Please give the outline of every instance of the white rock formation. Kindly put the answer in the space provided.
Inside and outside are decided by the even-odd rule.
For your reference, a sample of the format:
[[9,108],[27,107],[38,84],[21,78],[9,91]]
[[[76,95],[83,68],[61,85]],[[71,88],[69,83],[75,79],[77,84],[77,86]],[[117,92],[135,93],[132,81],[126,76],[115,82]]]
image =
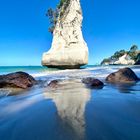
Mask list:
[[123,56],[118,59],[120,60],[115,61],[114,64],[128,65],[134,65],[135,63],[135,61],[131,59],[130,59],[129,55],[125,54]]
[[43,56],[42,61],[42,65],[50,67],[58,67],[75,68],[79,67],[88,63],[88,49],[83,37],[81,29],[82,25],[82,21],[83,17],[82,16],[82,12],[80,4],[80,0],[70,0],[70,3],[66,10],[65,10],[63,15],[62,18],[59,17],[55,28],[53,34],[53,40],[51,48],[49,51],[44,53]]

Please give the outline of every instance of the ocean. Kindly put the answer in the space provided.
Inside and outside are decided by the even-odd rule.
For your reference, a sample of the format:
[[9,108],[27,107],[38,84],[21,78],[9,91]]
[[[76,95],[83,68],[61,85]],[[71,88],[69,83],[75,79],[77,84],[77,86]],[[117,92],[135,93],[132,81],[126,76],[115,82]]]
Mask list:
[[[140,82],[133,84],[119,84],[115,85],[106,83],[105,79],[107,75],[119,69],[127,66],[93,66],[89,65],[80,69],[66,70],[50,69],[46,67],[37,66],[15,67],[0,67],[0,74],[5,74],[18,71],[23,71],[27,72],[33,76],[38,80],[43,81],[41,84],[15,95],[5,94],[8,90],[0,89],[0,140],[140,140]],[[97,78],[103,81],[106,85],[101,89],[90,89],[86,87],[82,82],[81,84],[81,79],[90,76]],[[47,87],[48,82],[54,79],[57,79],[61,81],[55,89],[51,89]],[[140,66],[128,66],[133,69],[136,74],[140,77]]]
[[[74,71],[78,73],[78,72],[85,71],[91,71],[89,72],[93,71],[96,78],[97,77],[104,77],[108,74],[117,70],[121,68],[128,67],[126,66],[122,66],[121,65],[119,66],[117,65],[107,66],[91,65],[87,65],[82,67],[81,68],[80,70],[76,69],[72,70],[66,69],[64,70],[60,69],[62,70],[55,68],[49,68],[42,66],[0,66],[0,75],[5,74],[6,74],[19,71],[23,71],[28,73],[34,76],[34,77],[45,76],[51,74],[63,73],[63,72],[65,73],[71,71],[73,72]],[[131,68],[132,68],[137,75],[139,76],[140,74],[140,66],[127,66]]]

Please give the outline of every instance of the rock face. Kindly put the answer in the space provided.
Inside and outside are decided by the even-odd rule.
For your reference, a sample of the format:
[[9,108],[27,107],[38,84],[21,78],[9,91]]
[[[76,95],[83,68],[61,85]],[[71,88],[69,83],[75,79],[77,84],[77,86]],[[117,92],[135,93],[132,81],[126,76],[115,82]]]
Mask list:
[[129,58],[130,57],[126,54],[123,55],[123,56],[118,59],[120,60],[115,61],[114,64],[118,64],[127,65],[134,65],[135,63],[135,61]]
[[51,48],[49,51],[44,53],[43,56],[42,61],[42,65],[50,67],[55,67],[74,68],[79,68],[79,67],[88,63],[88,49],[83,37],[81,29],[83,16],[82,18],[82,12],[80,4],[80,0],[70,0],[70,3],[66,10],[65,9],[64,14],[62,18],[59,17],[55,28],[53,34],[53,40]]
[[99,87],[103,87],[104,85],[104,83],[97,79],[90,77],[86,77],[88,78],[83,78],[82,81],[83,83],[90,87],[96,87],[94,88]]
[[108,59],[108,61],[103,61],[102,60],[101,65],[134,65],[135,63],[136,62],[132,59],[130,57],[128,54],[124,54],[124,55],[114,60],[110,59],[112,58]]
[[36,81],[33,77],[28,74],[24,72],[15,72],[17,73],[12,73],[5,75],[1,75],[0,78],[0,88],[9,87],[21,88],[25,89],[32,86],[36,83]]
[[139,79],[133,71],[129,68],[124,68],[122,69],[121,69],[118,71],[110,74],[106,79],[107,82],[116,83],[122,83],[133,82],[137,82]]

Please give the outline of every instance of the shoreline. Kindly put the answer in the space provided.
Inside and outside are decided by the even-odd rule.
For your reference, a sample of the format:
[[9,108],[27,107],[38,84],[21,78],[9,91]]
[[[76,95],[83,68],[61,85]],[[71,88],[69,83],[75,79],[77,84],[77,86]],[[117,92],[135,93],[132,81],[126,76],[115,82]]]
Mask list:
[[[45,84],[46,85],[52,81],[55,80],[68,81],[72,81],[79,80],[81,84],[82,82],[81,80],[84,78],[91,77],[95,77],[93,78],[98,79],[100,80],[106,84],[105,78],[110,74],[120,69],[120,68],[124,68],[127,66],[117,66],[119,67],[113,66],[96,66],[98,67],[93,67],[82,69],[70,69],[62,70],[50,71],[46,71],[34,73],[29,74],[34,77],[37,81],[44,82]],[[9,95],[9,92],[14,91],[12,94],[12,95],[16,95],[18,93],[23,92],[24,94],[24,90],[21,90],[17,88],[17,90],[13,88],[2,88],[1,90],[1,94],[5,89],[5,95]],[[139,78],[140,76],[140,70],[139,68],[140,66],[129,66],[136,74]],[[36,87],[38,86],[33,86],[34,89],[38,88]],[[41,84],[40,85],[41,87]],[[30,88],[29,89],[30,91]],[[28,89],[27,90],[28,92]]]
[[[140,66],[126,65],[127,66],[123,65],[122,66],[118,65],[120,66],[98,66],[89,68],[81,69],[70,69],[62,70],[50,71],[42,72],[34,74],[31,73],[32,76],[36,78],[41,78],[47,76],[55,76],[53,77],[60,76],[69,76],[69,77],[73,75],[71,74],[74,74],[78,76],[79,73],[79,76],[88,76],[88,73],[91,74],[95,71],[97,72],[92,75],[96,77],[94,78],[104,78],[108,75],[106,74],[109,74],[118,70],[118,69],[127,67],[132,68],[135,73],[138,74],[139,74],[140,70],[140,69],[136,69],[139,68],[140,68]],[[101,71],[105,71],[103,73],[99,72]]]

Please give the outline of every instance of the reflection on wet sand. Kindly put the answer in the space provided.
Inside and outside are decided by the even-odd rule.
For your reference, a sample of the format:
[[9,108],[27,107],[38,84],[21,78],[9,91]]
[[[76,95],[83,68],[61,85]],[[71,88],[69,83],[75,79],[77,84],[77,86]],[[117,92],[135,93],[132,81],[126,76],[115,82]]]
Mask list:
[[71,129],[72,132],[75,139],[85,139],[85,109],[86,105],[90,98],[90,89],[85,88],[85,85],[80,82],[76,81],[72,81],[68,80],[70,81],[64,81],[59,83],[58,87],[53,90],[53,89],[44,92],[44,95],[46,99],[52,99],[56,106],[58,115],[60,119],[60,122],[63,128],[67,129]]
[[131,94],[135,92],[136,94],[136,92],[139,93],[140,91],[140,87],[139,89],[140,82],[136,82],[138,83],[132,83],[120,84],[122,83],[118,84],[112,84],[111,86],[119,91],[119,93],[124,93],[122,94],[127,93]]

